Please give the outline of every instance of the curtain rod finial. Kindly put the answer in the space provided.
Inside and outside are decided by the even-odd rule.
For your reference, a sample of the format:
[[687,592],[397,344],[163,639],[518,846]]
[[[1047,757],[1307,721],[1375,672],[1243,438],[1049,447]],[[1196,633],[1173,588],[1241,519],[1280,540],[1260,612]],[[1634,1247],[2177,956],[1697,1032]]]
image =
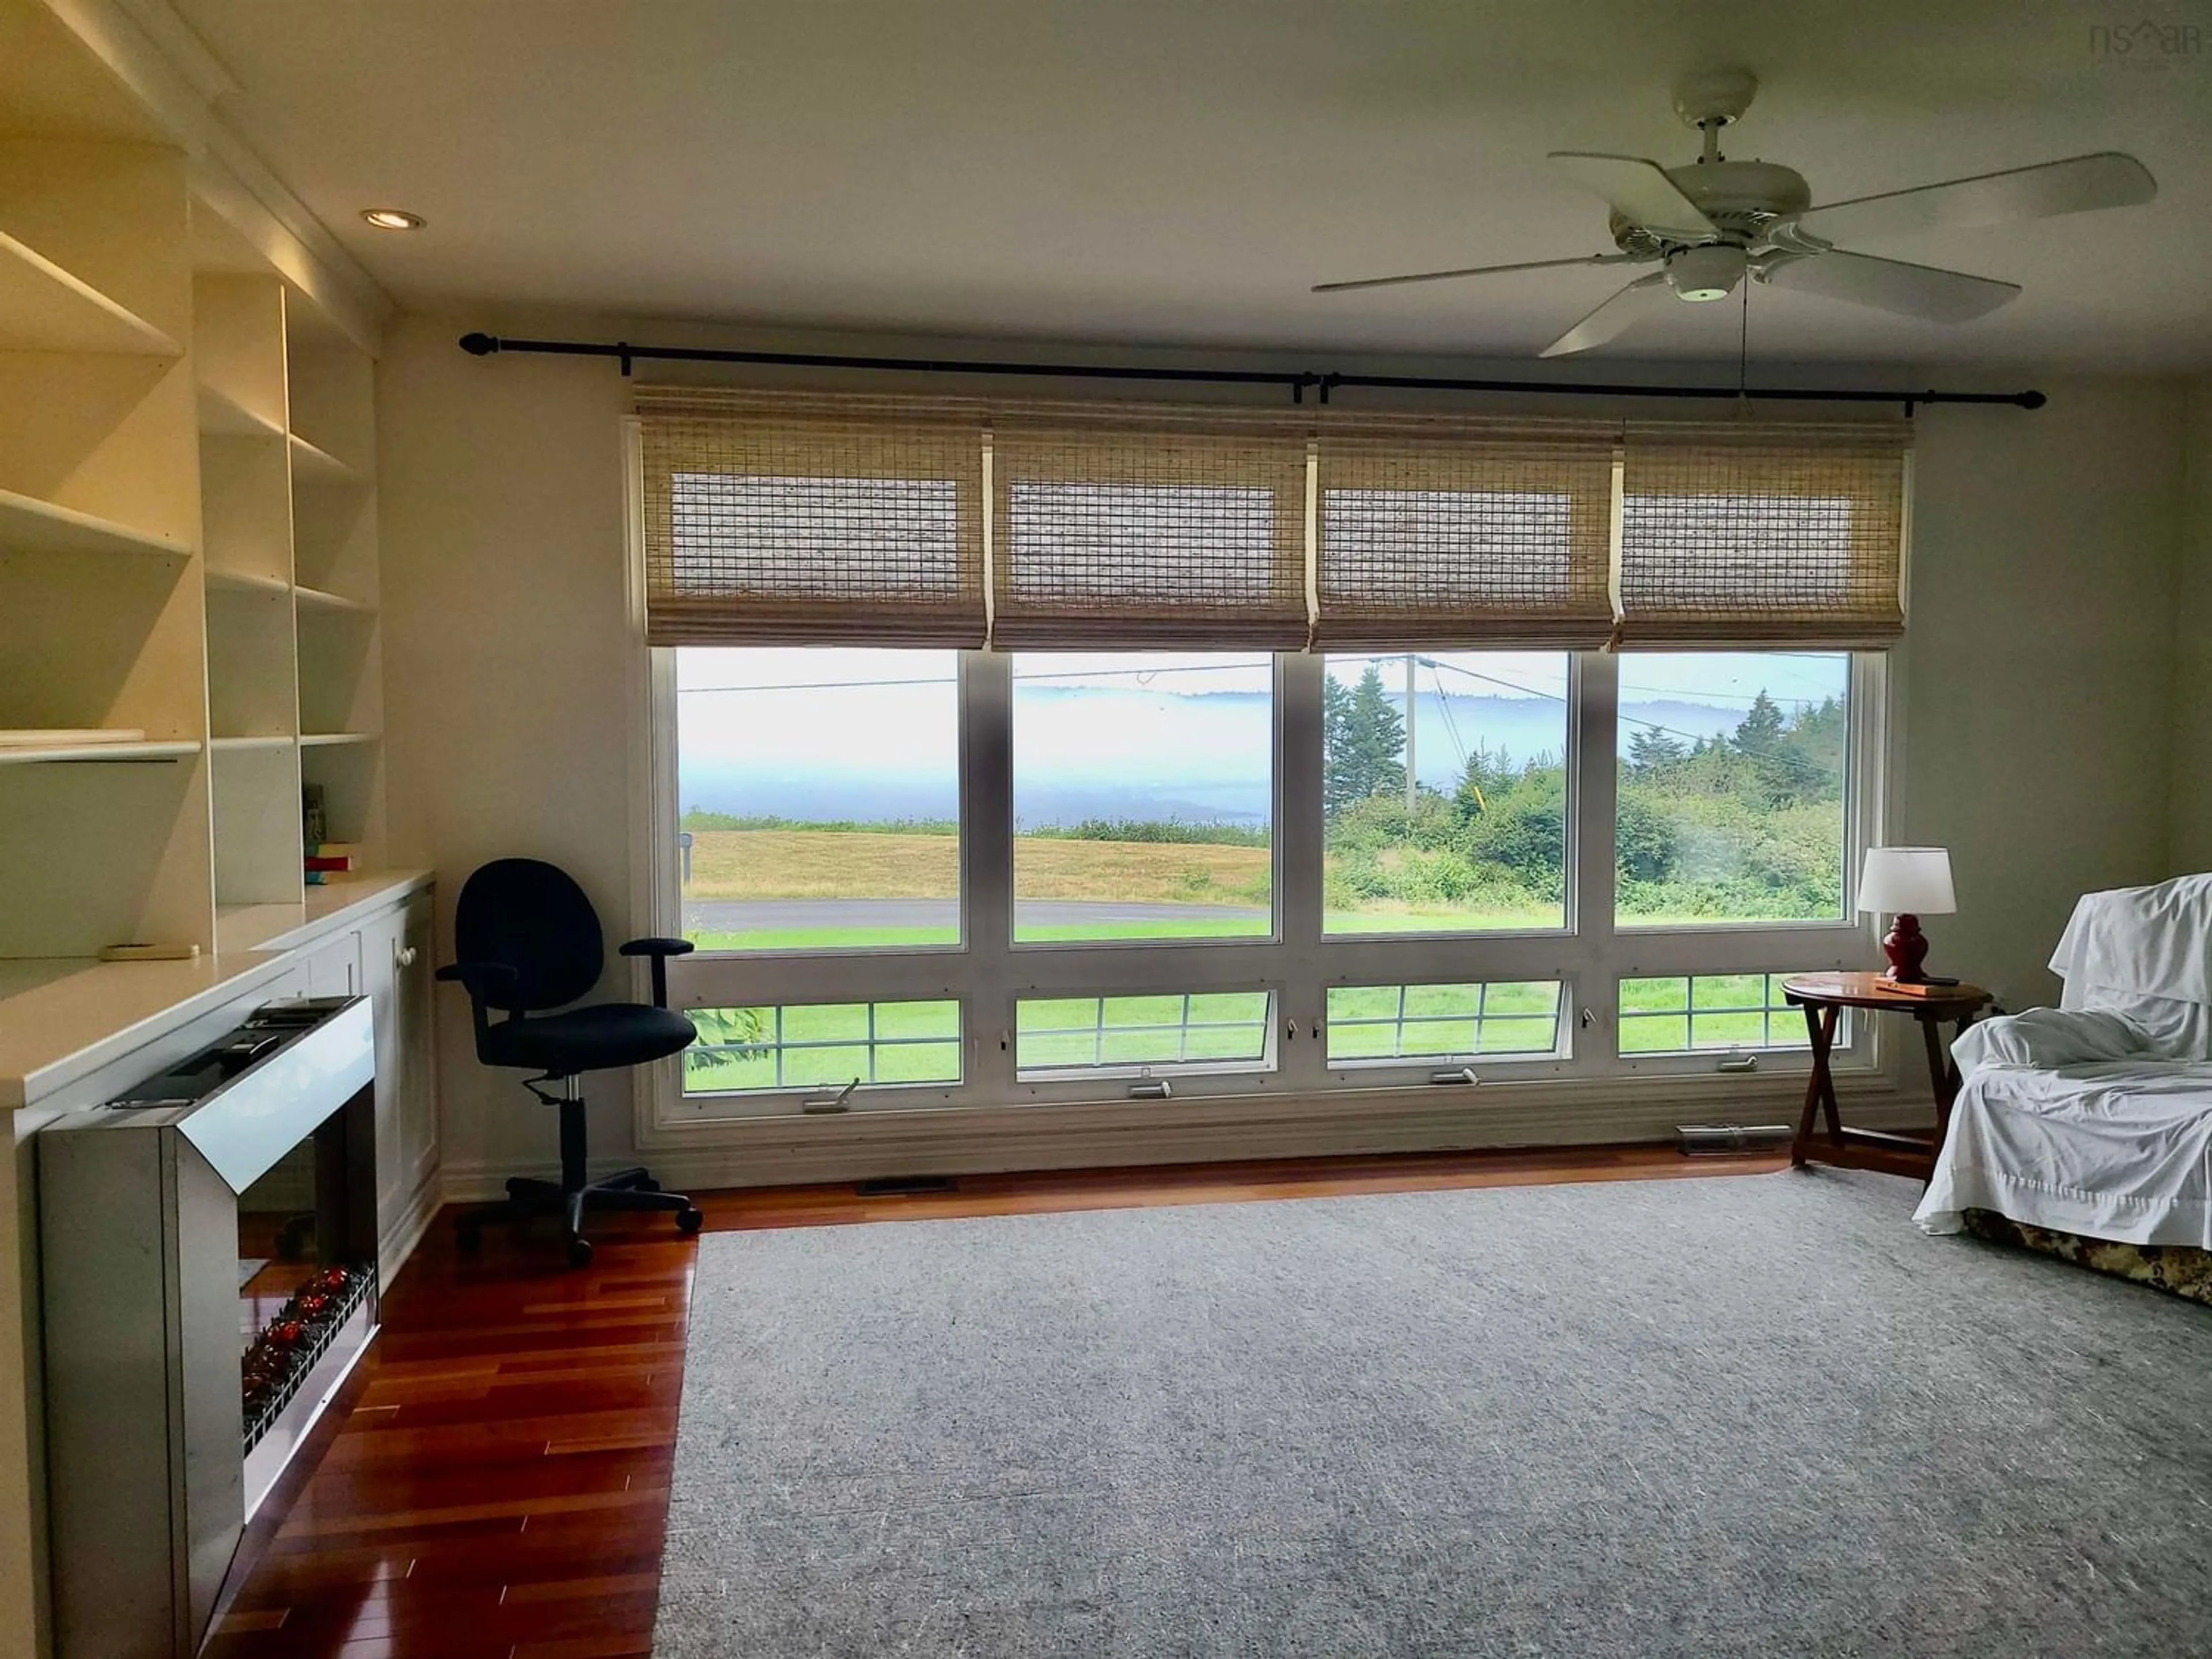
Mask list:
[[472,331],[461,337],[459,342],[460,348],[471,355],[483,356],[494,354],[501,349],[501,343],[495,336],[481,331]]

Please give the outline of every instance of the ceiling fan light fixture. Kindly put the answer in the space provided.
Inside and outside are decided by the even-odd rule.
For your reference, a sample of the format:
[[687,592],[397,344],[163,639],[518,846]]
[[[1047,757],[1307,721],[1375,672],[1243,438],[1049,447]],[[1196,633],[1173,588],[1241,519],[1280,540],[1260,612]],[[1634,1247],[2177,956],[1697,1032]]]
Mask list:
[[1666,278],[1679,299],[1693,303],[1724,300],[1742,278],[1748,263],[1744,248],[1723,243],[1716,243],[1683,249],[1667,258]]

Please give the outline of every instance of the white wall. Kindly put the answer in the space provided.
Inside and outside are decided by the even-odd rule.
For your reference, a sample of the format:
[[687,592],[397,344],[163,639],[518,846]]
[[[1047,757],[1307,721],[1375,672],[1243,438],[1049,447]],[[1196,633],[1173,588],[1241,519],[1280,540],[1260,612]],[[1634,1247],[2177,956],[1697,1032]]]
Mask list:
[[[2176,381],[2050,380],[2026,372],[1994,376],[1989,385],[2041,385],[2052,397],[2043,412],[1940,405],[1919,414],[1911,639],[1902,653],[1904,787],[1893,833],[1954,848],[1963,914],[1932,925],[1938,965],[2002,989],[2016,1007],[2052,992],[2041,967],[2074,896],[2085,889],[2163,874],[2167,861],[2174,601],[2183,482],[2184,388]],[[627,390],[610,362],[522,356],[474,360],[453,345],[467,329],[672,341],[701,337],[666,326],[475,315],[402,319],[380,363],[380,407],[390,815],[396,858],[434,866],[440,878],[441,961],[450,955],[450,907],[467,872],[490,856],[536,853],[574,872],[617,938],[629,931],[632,679],[624,645],[626,581],[621,424]],[[440,1044],[448,1170],[461,1189],[551,1160],[553,1126],[511,1078],[475,1066],[464,1001],[441,987]],[[592,1078],[594,1153],[618,1158],[630,1148],[628,1079],[611,1073]],[[1929,386],[1957,375],[1804,370],[1798,381]],[[1491,366],[1486,372],[1533,379],[1530,365]]]
[[2174,620],[2176,646],[2171,861],[2175,872],[2212,870],[2212,374],[2196,379],[2188,388],[2185,444],[2184,520]]
[[[626,389],[609,363],[537,356],[477,362],[453,346],[461,328],[409,319],[394,327],[378,368],[388,817],[394,864],[433,866],[438,875],[440,962],[452,960],[452,906],[468,872],[498,855],[541,856],[570,871],[587,890],[613,943],[629,936],[629,716],[623,468],[621,425]],[[466,1000],[454,986],[437,988],[440,1079],[447,1166],[465,1170],[489,1161],[520,1171],[554,1158],[553,1115],[522,1091],[514,1073],[489,1073],[475,1063]],[[593,1151],[618,1153],[630,1140],[627,1073],[592,1079]]]
[[1910,627],[1902,661],[1905,781],[1890,820],[1894,840],[1950,847],[1961,914],[1929,923],[1935,966],[1987,985],[2011,1008],[2055,1000],[2059,987],[2045,965],[2075,896],[2091,888],[2155,879],[2166,873],[2174,588],[2181,512],[2183,388],[2177,381],[2035,380],[2052,401],[2037,414],[1953,405],[1923,411],[1917,424]]

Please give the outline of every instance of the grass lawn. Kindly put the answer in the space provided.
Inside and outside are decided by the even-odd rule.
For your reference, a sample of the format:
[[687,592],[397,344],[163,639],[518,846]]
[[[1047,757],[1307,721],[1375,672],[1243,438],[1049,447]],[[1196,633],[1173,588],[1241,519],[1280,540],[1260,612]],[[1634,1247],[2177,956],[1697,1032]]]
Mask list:
[[1783,1002],[1779,987],[1784,975],[1741,974],[1624,979],[1620,992],[1620,1048],[1622,1054],[1675,1052],[1744,1047],[1805,1047],[1807,1041],[1802,1014]]
[[954,1082],[961,1076],[960,1009],[956,1000],[874,1003],[871,1037],[871,1006],[865,1003],[785,1006],[779,1024],[775,1009],[757,1008],[759,1036],[748,1054],[711,1054],[694,1051],[685,1065],[685,1088],[692,1092],[803,1086],[842,1087],[857,1077],[865,1084]]
[[[908,948],[957,945],[958,936],[954,927],[846,927],[695,931],[685,934],[702,951],[830,950],[860,947]],[[1267,937],[1272,927],[1265,918],[1206,917],[1144,919],[1117,922],[1050,924],[1024,927],[1017,936],[1022,943]],[[1328,931],[1334,934],[1467,932],[1542,927],[1543,922],[1503,915],[1471,920],[1466,912],[1434,914],[1330,912]]]
[[1024,1000],[1017,1004],[1016,1060],[1022,1070],[1194,1061],[1258,1060],[1265,1055],[1271,996],[1262,992]]
[[1474,983],[1407,987],[1401,1018],[1397,987],[1334,987],[1328,993],[1328,1057],[1330,1063],[1375,1059],[1432,1058],[1466,1054],[1550,1053],[1557,1047],[1560,989],[1554,981],[1492,982],[1486,988]]

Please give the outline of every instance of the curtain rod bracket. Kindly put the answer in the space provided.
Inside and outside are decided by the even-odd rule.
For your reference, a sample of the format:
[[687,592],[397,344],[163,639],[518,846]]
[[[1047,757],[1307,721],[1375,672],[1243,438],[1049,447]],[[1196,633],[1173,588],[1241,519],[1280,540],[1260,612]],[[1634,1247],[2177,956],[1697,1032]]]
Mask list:
[[1733,387],[1554,382],[1530,380],[1254,370],[1205,370],[1190,368],[879,357],[564,341],[510,339],[474,331],[459,337],[460,349],[477,356],[518,352],[615,358],[627,379],[639,360],[683,361],[916,373],[1231,384],[1287,386],[1298,404],[1307,386],[1317,388],[1320,404],[1328,404],[1336,388],[1346,386],[1540,396],[1901,404],[1909,419],[1921,405],[1944,404],[2003,405],[2031,411],[2046,407],[2048,397],[2038,389],[2014,392]]

